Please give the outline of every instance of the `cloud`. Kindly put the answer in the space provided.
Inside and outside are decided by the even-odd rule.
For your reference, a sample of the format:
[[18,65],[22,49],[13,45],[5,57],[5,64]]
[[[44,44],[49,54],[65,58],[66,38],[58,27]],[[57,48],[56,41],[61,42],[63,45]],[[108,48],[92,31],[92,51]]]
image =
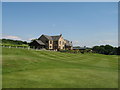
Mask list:
[[120,40],[118,43],[118,46],[120,46]]
[[[76,40],[74,41],[73,42],[73,46],[79,46],[84,47],[82,46],[92,47],[98,45],[104,45],[108,44],[114,46],[118,46],[118,41],[116,40],[96,40],[98,41],[94,40],[96,41],[88,40],[82,40],[78,41]],[[119,41],[119,45],[120,47],[120,43]]]
[[30,38],[28,39],[26,40],[28,41],[30,41],[37,38]]
[[22,38],[18,36],[12,36],[14,35],[1,34],[0,32],[0,39],[7,39],[18,40],[30,42],[32,39],[37,39],[32,37],[33,38],[24,38],[26,37]]
[[17,36],[13,36],[9,35],[11,36],[2,36],[2,38],[8,39],[19,40],[23,40],[19,37]]
[[119,44],[118,40],[99,40],[98,43],[99,45],[103,45],[110,44],[108,45],[118,46],[118,42]]
[[116,40],[112,41],[114,40],[100,40],[97,42],[106,44],[109,43],[107,44],[112,43],[117,43],[117,41]]
[[79,41],[73,41],[73,45],[80,45]]
[[97,42],[102,43],[111,43],[113,41],[111,40],[100,40]]

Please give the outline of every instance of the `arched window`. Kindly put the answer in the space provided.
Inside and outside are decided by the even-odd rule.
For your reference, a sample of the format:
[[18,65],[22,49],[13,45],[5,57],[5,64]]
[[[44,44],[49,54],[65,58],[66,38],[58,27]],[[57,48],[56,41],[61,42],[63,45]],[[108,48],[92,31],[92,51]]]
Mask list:
[[50,44],[52,44],[52,41],[50,41]]

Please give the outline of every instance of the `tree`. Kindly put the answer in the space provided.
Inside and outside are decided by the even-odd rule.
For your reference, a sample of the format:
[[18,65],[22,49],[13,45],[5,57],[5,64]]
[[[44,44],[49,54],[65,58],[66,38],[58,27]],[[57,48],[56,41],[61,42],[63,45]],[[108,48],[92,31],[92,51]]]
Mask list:
[[120,54],[119,50],[117,49],[119,48],[113,47],[110,45],[104,45],[106,46],[102,45],[100,46],[95,46],[92,48],[93,52],[101,54],[110,55],[117,55],[119,53]]
[[5,44],[12,44],[17,45],[28,44],[26,41],[15,40],[7,39],[1,39],[2,43]]
[[117,50],[117,55],[120,55],[120,45]]
[[103,54],[110,55],[111,55],[113,51],[113,47],[109,45],[105,45],[104,48],[105,50]]

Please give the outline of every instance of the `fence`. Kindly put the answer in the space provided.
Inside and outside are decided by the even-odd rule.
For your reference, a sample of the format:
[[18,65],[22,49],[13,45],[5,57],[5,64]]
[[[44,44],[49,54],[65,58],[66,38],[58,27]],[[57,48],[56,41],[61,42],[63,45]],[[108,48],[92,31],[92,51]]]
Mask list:
[[19,48],[30,49],[30,47],[26,45],[16,45],[4,44],[0,44],[0,47],[13,48]]

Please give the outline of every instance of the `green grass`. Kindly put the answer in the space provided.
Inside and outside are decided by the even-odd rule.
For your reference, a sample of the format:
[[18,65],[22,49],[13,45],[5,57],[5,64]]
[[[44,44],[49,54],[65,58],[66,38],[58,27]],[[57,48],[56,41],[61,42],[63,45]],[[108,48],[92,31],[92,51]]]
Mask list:
[[2,84],[3,88],[117,88],[118,86],[118,56],[114,55],[110,55],[92,54],[75,54],[65,53],[50,51],[39,51],[23,49],[9,48],[3,48],[2,56],[3,60],[2,62],[3,66],[3,80]]

